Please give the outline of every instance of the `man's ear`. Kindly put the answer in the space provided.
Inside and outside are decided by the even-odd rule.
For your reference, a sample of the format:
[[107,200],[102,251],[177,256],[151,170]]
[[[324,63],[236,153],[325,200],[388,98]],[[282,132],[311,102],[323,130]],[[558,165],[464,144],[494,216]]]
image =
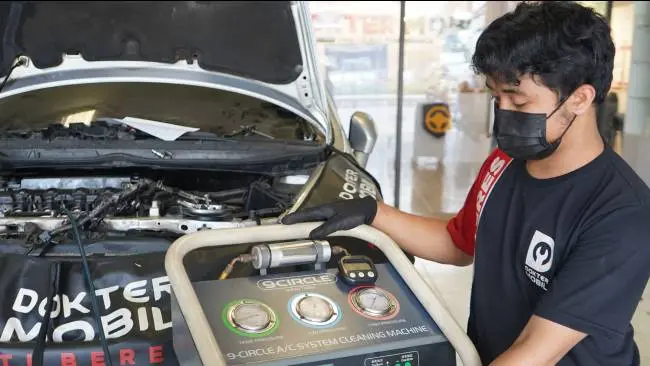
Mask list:
[[567,102],[570,112],[579,115],[584,114],[592,105],[595,99],[596,95],[595,88],[591,85],[587,84],[583,84],[574,91]]

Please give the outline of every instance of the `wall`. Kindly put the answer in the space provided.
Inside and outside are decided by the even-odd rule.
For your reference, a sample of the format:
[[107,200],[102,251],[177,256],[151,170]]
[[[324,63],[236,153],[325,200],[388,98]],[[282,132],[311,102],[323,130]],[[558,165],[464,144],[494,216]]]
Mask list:
[[623,140],[623,157],[650,186],[650,164],[648,164],[648,156],[650,156],[650,3],[637,0],[634,4],[634,22],[629,22],[634,25],[633,42],[631,60],[629,90],[627,112],[625,118],[625,126]]
[[615,2],[612,10],[611,27],[612,37],[615,43],[616,51],[613,74],[614,74],[611,91],[618,94],[619,100],[619,113],[625,113],[627,109],[628,90],[631,61],[631,55],[633,40],[634,22],[630,20],[634,19],[634,6],[633,2],[624,2],[620,5]]

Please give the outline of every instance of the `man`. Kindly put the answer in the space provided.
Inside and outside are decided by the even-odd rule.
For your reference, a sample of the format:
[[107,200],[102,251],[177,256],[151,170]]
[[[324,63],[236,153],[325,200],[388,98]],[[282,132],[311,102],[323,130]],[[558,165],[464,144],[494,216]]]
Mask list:
[[516,9],[491,23],[477,41],[473,62],[476,70],[485,76],[495,104],[495,132],[499,146],[484,163],[462,209],[450,222],[408,214],[368,198],[337,202],[288,215],[282,220],[285,224],[325,220],[324,224],[312,232],[312,237],[320,237],[368,223],[389,235],[407,252],[425,259],[462,266],[475,263],[468,332],[485,365],[639,365],[639,351],[634,341],[631,320],[650,275],[650,190],[625,162],[602,141],[596,121],[596,108],[606,97],[612,78],[614,47],[606,21],[590,9],[571,2],[545,2],[521,3]]

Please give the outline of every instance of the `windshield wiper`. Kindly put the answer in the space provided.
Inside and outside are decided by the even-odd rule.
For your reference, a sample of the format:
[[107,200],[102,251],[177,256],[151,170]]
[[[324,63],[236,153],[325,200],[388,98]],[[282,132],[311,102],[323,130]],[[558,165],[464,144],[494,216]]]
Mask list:
[[224,135],[224,137],[247,136],[255,135],[264,137],[270,139],[275,139],[274,137],[261,131],[257,130],[256,126],[252,125],[248,125],[246,126],[242,126],[238,129],[234,131],[229,134]]

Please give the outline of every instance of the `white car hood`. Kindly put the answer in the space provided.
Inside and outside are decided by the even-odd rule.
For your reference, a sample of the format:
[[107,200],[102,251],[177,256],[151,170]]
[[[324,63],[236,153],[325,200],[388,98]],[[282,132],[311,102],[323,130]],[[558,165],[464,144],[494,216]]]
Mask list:
[[151,83],[195,86],[223,90],[245,95],[278,105],[298,115],[315,126],[331,141],[331,129],[327,120],[325,90],[319,74],[308,9],[303,2],[17,2],[0,4],[0,81],[9,75],[6,85],[0,92],[0,100],[32,91],[65,86],[105,83]]

